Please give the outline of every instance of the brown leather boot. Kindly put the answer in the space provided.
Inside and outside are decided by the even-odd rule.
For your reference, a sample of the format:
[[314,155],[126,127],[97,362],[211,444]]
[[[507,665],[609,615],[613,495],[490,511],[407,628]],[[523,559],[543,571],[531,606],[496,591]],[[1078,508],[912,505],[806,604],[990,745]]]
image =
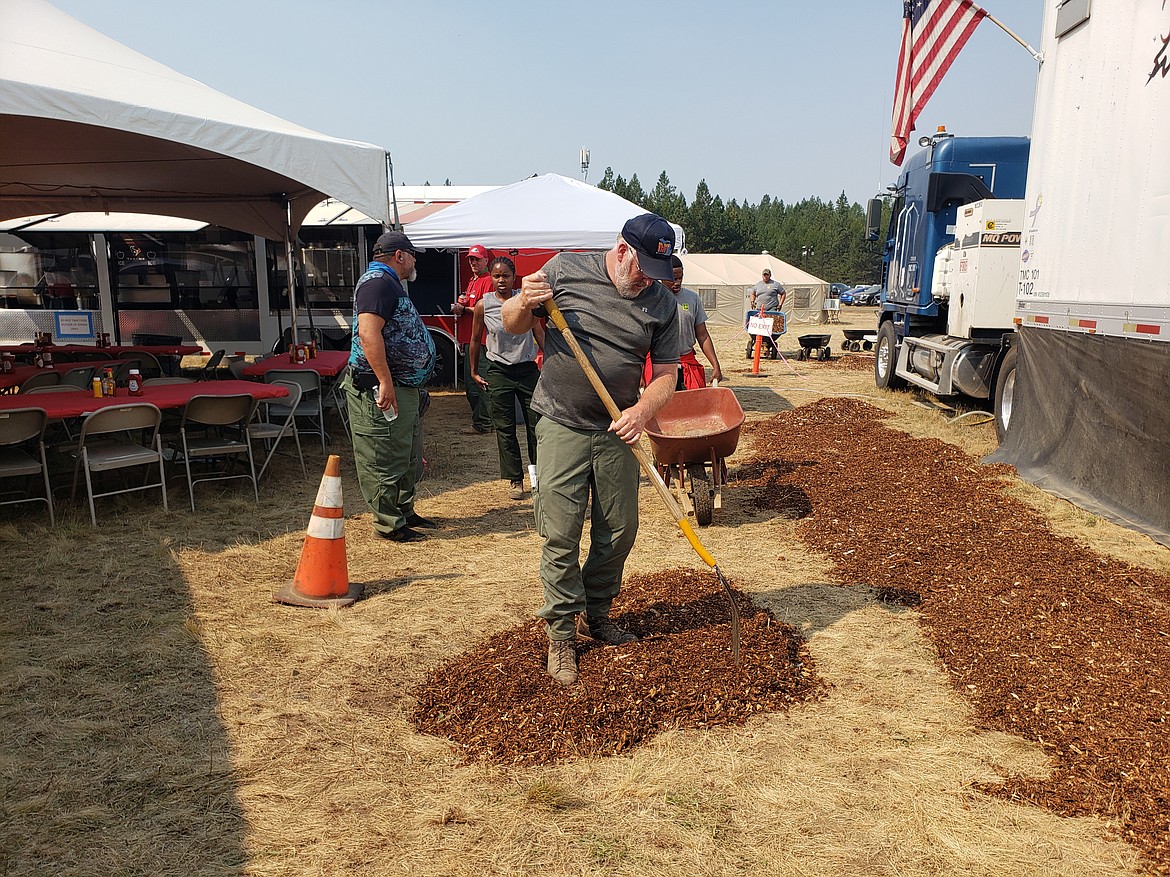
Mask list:
[[576,628],[578,636],[613,646],[635,642],[638,638],[630,632],[620,627],[607,617],[589,618],[583,613],[577,615]]
[[551,640],[549,646],[547,669],[550,675],[559,683],[565,686],[575,684],[578,680],[578,662],[574,639],[567,640]]

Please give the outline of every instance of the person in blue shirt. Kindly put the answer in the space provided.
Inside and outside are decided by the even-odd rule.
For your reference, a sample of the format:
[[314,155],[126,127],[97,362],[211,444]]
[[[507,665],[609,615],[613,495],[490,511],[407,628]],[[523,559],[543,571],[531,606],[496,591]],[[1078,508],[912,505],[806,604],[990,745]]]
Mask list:
[[345,385],[358,481],[364,497],[373,512],[375,533],[396,542],[416,542],[426,537],[419,529],[434,529],[437,525],[414,511],[416,472],[422,454],[419,428],[421,389],[433,372],[436,356],[434,344],[402,282],[415,279],[417,249],[402,231],[389,231],[378,237],[368,269],[358,280],[354,291],[352,345]]

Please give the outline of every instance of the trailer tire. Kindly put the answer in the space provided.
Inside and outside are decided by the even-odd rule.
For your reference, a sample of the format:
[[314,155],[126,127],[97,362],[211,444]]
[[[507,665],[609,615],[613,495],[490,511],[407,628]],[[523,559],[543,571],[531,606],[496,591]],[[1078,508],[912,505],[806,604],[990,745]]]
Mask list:
[[1016,387],[1017,369],[1017,350],[1013,347],[1008,349],[1001,363],[996,380],[994,395],[994,410],[997,439],[1002,444],[1006,437],[1012,417]]
[[455,346],[453,341],[446,335],[438,331],[428,330],[436,349],[436,358],[435,367],[431,377],[427,382],[425,386],[451,388],[457,384]]
[[905,380],[896,376],[895,371],[898,354],[898,347],[896,334],[892,322],[888,321],[881,325],[877,337],[874,373],[876,386],[880,389],[900,389],[906,386]]

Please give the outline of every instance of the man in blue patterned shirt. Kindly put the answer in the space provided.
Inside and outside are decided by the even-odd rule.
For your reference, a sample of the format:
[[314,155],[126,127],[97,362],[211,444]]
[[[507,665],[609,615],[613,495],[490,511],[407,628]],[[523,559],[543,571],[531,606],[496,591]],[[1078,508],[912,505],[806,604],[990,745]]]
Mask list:
[[402,231],[389,231],[378,237],[368,269],[359,279],[354,291],[352,344],[346,388],[355,461],[360,488],[374,515],[374,527],[379,536],[398,542],[413,542],[426,538],[419,529],[432,529],[437,525],[414,512],[416,467],[421,455],[419,422],[420,390],[434,369],[436,353],[433,341],[401,282],[414,280],[417,249]]

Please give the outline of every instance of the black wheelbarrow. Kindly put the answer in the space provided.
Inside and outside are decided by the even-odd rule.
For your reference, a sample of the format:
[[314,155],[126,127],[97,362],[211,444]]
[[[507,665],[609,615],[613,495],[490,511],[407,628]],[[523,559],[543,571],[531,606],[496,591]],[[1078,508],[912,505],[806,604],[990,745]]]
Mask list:
[[862,350],[867,351],[871,350],[876,339],[876,335],[875,331],[863,329],[849,329],[843,331],[845,341],[842,347],[846,350],[851,350],[855,352]]
[[831,334],[808,334],[797,337],[801,348],[796,359],[801,360],[810,360],[815,357],[822,360],[829,360],[831,351],[829,345]]

